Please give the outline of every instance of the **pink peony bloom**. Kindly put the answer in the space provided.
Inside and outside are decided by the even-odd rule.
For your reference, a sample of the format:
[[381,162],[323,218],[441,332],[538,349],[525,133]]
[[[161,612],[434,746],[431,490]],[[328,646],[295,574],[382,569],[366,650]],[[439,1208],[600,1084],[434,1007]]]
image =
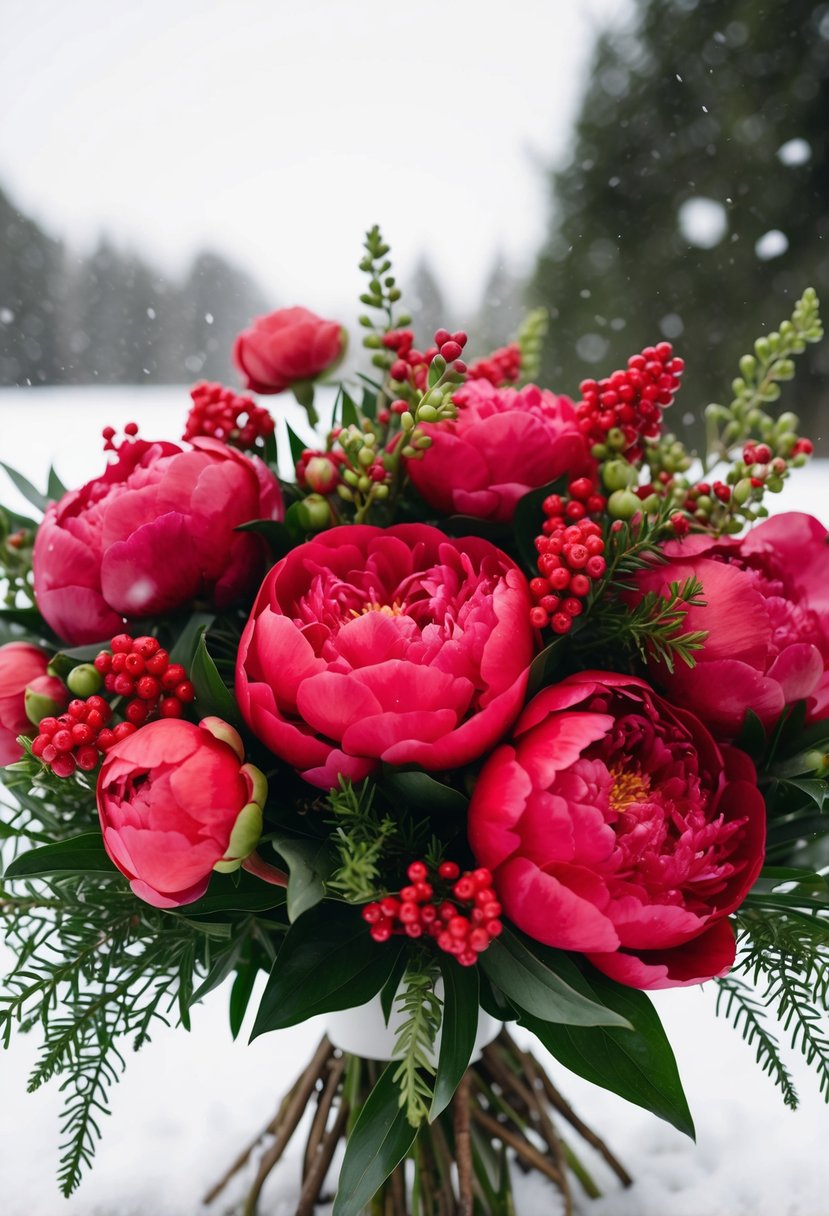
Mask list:
[[66,689],[60,680],[47,674],[48,657],[37,647],[24,642],[13,642],[0,646],[0,766],[5,766],[21,759],[22,751],[16,740],[19,735],[33,735],[32,724],[26,712],[26,694],[28,689],[54,706],[62,708],[67,699]]
[[324,320],[302,306],[279,310],[254,320],[250,328],[239,334],[234,345],[233,359],[245,378],[247,389],[264,394],[280,393],[298,382],[311,381],[340,361],[345,348],[346,334],[338,322]]
[[694,715],[665,703],[640,679],[612,673],[584,672],[544,690],[529,703],[514,729],[514,741],[499,747],[484,765],[469,808],[468,835],[477,861],[493,871],[496,891],[507,915],[528,935],[551,946],[585,953],[596,966],[616,980],[642,989],[693,984],[725,973],[734,961],[735,941],[727,916],[738,907],[758,875],[764,857],[765,809],[750,760],[735,748],[719,748]]
[[695,653],[696,665],[692,670],[678,663],[673,674],[654,663],[651,674],[671,699],[696,713],[719,738],[732,738],[738,734],[749,706],[768,728],[787,705],[806,698],[811,722],[829,715],[829,534],[817,520],[802,513],[787,513],[762,522],[743,537],[717,540],[706,536],[692,536],[664,547],[670,562],[653,566],[636,577],[640,592],[667,591],[668,584],[694,576],[701,581],[706,607],[688,609],[685,618],[686,629],[709,631],[703,647]]
[[416,489],[430,506],[445,514],[455,513],[501,521],[511,520],[518,500],[530,490],[543,486],[564,474],[575,478],[593,468],[585,441],[578,428],[573,402],[530,384],[521,389],[497,388],[481,378],[463,385],[453,396],[459,411],[456,420],[422,427],[433,443],[421,459],[410,459],[406,468]]
[[137,441],[121,445],[117,458],[103,474],[49,507],[37,534],[33,557],[36,602],[45,619],[60,637],[75,645],[98,641],[122,630],[124,620],[170,613],[197,598],[209,597],[220,609],[241,600],[255,588],[265,566],[266,552],[262,539],[251,533],[233,531],[237,525],[258,518],[281,519],[282,501],[277,480],[257,457],[249,457],[214,439],[199,438],[186,449],[172,443]]
[[266,576],[239,645],[236,696],[250,728],[274,753],[297,768],[305,780],[324,789],[336,787],[340,775],[360,781],[382,761],[397,765],[416,764],[433,771],[454,768],[479,757],[503,735],[520,711],[536,638],[529,622],[530,597],[526,580],[512,560],[490,543],[478,538],[452,539],[430,526],[412,524],[387,528],[353,525],[335,528],[290,552]]
[[97,786],[97,804],[105,848],[113,863],[128,879],[135,895],[158,908],[174,907],[194,901],[205,893],[212,871],[233,872],[254,849],[261,835],[262,814],[267,788],[263,774],[251,764],[243,764],[244,748],[236,731],[218,718],[206,718],[197,725],[176,718],[154,721],[117,743],[105,755]]

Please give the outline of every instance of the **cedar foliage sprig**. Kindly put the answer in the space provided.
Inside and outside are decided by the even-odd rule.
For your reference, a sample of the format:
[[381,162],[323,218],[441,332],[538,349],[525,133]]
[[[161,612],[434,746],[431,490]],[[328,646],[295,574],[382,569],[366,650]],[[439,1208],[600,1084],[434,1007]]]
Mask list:
[[15,1024],[24,1030],[40,1023],[44,1033],[39,1058],[29,1080],[30,1092],[59,1074],[65,1102],[61,1123],[62,1138],[58,1182],[66,1197],[78,1187],[83,1170],[90,1166],[101,1131],[101,1117],[108,1113],[109,1091],[124,1070],[123,1044],[131,1038],[135,1051],[148,1041],[153,1021],[189,1025],[188,1009],[196,976],[208,966],[209,939],[181,917],[166,916],[147,907],[125,890],[121,879],[110,880],[95,878],[67,878],[23,884],[23,894],[0,887],[0,921],[17,960],[0,993],[0,1038],[7,1047]]
[[405,974],[403,988],[395,1003],[406,1018],[398,1030],[395,1045],[395,1055],[401,1057],[392,1079],[400,1086],[399,1106],[405,1109],[407,1120],[411,1126],[418,1127],[428,1116],[433,1094],[433,1080],[436,1069],[434,1061],[436,1039],[442,1020],[442,1004],[435,991],[437,969],[420,961],[409,966]]
[[376,898],[381,892],[379,864],[388,842],[396,834],[397,824],[390,816],[380,814],[375,805],[376,786],[368,780],[357,788],[348,780],[341,778],[340,787],[329,792],[328,801],[333,817],[329,821],[334,829],[333,842],[339,858],[339,866],[327,885],[351,903],[364,903]]
[[678,661],[691,668],[695,665],[694,652],[700,649],[709,633],[705,630],[685,630],[685,616],[688,608],[705,606],[706,602],[702,597],[702,584],[692,576],[682,582],[672,581],[668,586],[668,595],[649,591],[632,607],[621,602],[610,602],[594,616],[589,636],[580,635],[582,649],[606,648],[612,644],[621,644],[635,650],[643,661],[660,660],[672,674]]

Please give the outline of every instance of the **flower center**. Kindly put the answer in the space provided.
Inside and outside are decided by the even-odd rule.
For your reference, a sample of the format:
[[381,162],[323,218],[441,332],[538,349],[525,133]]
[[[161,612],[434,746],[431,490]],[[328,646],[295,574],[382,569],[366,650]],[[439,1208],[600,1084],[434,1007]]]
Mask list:
[[403,614],[403,608],[398,600],[394,600],[392,604],[381,603],[377,601],[366,602],[361,610],[353,609],[350,610],[350,615],[354,618],[364,615],[370,612],[377,612],[390,617],[395,617]]
[[621,765],[610,767],[612,782],[609,793],[609,804],[612,810],[619,813],[631,805],[645,802],[649,800],[651,788],[650,776],[635,769],[624,769]]

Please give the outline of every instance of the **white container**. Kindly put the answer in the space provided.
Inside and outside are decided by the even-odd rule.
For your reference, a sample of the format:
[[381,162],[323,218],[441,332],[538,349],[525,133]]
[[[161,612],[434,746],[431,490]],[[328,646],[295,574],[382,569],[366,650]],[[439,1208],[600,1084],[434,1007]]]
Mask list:
[[[332,1044],[345,1052],[373,1060],[386,1061],[396,1058],[394,1048],[398,1030],[408,1016],[399,1010],[395,999],[387,1026],[379,994],[363,1005],[345,1010],[331,1012],[325,1016],[326,1032]],[[483,1048],[498,1036],[502,1024],[479,1007],[478,1014],[478,1028],[470,1063],[478,1059]],[[435,1052],[432,1062],[436,1065],[440,1047],[442,1032],[442,1026],[436,1037]],[[444,997],[442,980],[438,979],[435,990],[438,998]]]

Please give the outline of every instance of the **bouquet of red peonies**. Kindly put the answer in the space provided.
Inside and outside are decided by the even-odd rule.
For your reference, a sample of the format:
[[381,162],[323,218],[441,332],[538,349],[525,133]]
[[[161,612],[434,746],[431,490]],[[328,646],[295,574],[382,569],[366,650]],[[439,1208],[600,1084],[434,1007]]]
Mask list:
[[[627,1183],[626,1170],[572,1109],[526,1044],[533,1037],[562,1065],[694,1134],[673,1053],[646,991],[715,981],[728,1014],[791,1104],[797,1100],[766,1016],[780,1019],[829,1088],[829,1044],[820,1029],[829,947],[829,818],[829,547],[826,528],[808,514],[769,515],[767,502],[811,455],[794,416],[771,411],[799,353],[822,335],[815,294],[807,290],[790,318],[742,359],[729,404],[707,406],[708,452],[696,456],[662,425],[681,383],[683,363],[663,341],[567,398],[536,385],[545,314],[532,313],[508,347],[467,363],[467,334],[439,330],[428,347],[417,347],[379,230],[365,238],[362,332],[370,371],[339,387],[320,430],[314,388],[344,357],[345,330],[298,307],[256,320],[233,351],[248,392],[296,394],[317,437],[310,443],[248,396],[216,384],[197,384],[181,442],[103,432],[109,462],[98,478],[67,492],[53,473],[45,497],[10,469],[11,481],[43,513],[40,522],[0,510],[0,776],[6,789],[0,833],[5,859],[0,910],[17,963],[0,991],[2,1033],[41,1022],[44,1038],[33,1084],[60,1076],[67,1100],[60,1184],[70,1194],[91,1157],[124,1040],[145,1041],[156,1017],[188,1023],[193,1005],[228,981],[232,1033],[248,1018],[254,1037],[320,1017],[325,1036],[266,1130],[206,1197],[211,1200],[254,1160],[243,1211],[251,1216],[265,1180],[308,1111],[298,1214],[335,1191],[334,1216],[371,1212],[497,1216],[513,1211],[509,1161],[543,1172],[570,1207],[573,1182],[596,1194],[577,1134]],[[275,435],[289,445],[295,477],[280,478]]]

